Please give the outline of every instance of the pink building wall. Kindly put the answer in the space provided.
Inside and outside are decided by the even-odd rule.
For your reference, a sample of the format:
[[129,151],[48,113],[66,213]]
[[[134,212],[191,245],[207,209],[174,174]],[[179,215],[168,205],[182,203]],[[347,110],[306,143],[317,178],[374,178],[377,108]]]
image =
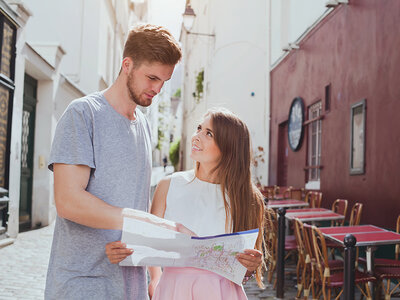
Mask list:
[[[349,199],[349,210],[356,201],[364,204],[361,222],[394,229],[396,219],[400,212],[400,0],[350,0],[348,5],[340,5],[319,24],[299,43],[300,49],[291,51],[271,72],[271,103],[270,184],[277,184],[280,167],[278,163],[278,125],[287,120],[291,102],[296,97],[302,97],[306,107],[322,99],[324,119],[322,120],[321,173],[320,183],[323,194],[323,206],[329,208],[336,198]],[[366,98],[365,175],[350,175],[349,169],[350,151],[350,106]],[[307,135],[306,133],[299,151],[287,150],[287,185],[304,187],[306,180],[304,168],[307,162]],[[325,86],[331,84],[331,96],[330,111],[325,112]]]

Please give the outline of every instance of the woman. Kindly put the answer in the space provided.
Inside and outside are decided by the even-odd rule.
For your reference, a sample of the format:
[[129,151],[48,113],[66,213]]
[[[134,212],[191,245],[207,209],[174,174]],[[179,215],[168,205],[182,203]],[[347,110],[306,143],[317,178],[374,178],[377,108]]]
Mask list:
[[[211,109],[205,115],[192,138],[191,158],[197,162],[195,170],[175,173],[161,181],[158,185],[152,202],[151,213],[163,218],[172,220],[182,224],[199,236],[204,236],[235,232],[259,228],[259,232],[255,249],[248,249],[237,255],[238,261],[247,268],[246,279],[254,274],[260,287],[262,286],[261,278],[264,204],[262,196],[256,187],[252,184],[250,171],[251,155],[250,138],[248,128],[237,116],[225,109]],[[166,299],[241,299],[247,299],[242,287],[217,274],[208,271],[195,268],[178,268],[166,267],[162,273],[160,267],[149,267],[150,278],[149,293],[155,300]],[[106,251],[109,260],[113,263],[117,263],[133,252],[121,252],[121,243],[116,242],[107,244]]]

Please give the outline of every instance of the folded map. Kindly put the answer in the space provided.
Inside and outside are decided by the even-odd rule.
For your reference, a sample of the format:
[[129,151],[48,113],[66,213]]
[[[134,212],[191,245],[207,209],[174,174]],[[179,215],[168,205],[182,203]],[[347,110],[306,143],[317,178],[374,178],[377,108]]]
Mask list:
[[216,273],[240,285],[246,272],[246,268],[240,264],[235,255],[245,249],[253,249],[258,235],[258,229],[234,233],[203,237],[193,237],[176,231],[176,223],[153,215],[142,211],[130,209],[124,209],[124,216],[123,229],[121,241],[134,250],[133,254],[129,256],[120,263],[121,266],[151,266],[174,267],[194,267],[208,270]]

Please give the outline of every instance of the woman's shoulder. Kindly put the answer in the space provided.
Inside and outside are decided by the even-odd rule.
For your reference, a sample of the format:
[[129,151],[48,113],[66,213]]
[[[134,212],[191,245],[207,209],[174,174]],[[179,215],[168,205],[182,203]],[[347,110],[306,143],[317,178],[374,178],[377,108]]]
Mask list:
[[182,171],[173,173],[170,178],[172,179],[170,180],[176,181],[191,182],[194,180],[195,176],[194,170],[189,170],[187,171]]

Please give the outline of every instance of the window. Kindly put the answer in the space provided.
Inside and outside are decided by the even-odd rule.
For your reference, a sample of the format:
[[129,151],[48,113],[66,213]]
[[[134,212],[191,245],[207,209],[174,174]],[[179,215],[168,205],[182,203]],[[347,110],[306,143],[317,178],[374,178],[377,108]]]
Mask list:
[[[322,102],[320,101],[308,107],[308,117],[311,122],[309,123],[308,128],[308,168],[308,182],[320,182],[320,172],[321,150],[321,128],[322,122],[320,117],[322,109]],[[319,188],[319,183],[318,186],[314,186],[314,188]]]
[[330,111],[331,97],[331,86],[330,84],[326,86],[325,87],[325,111]]
[[350,159],[350,174],[354,175],[361,174],[365,173],[364,163],[365,153],[365,115],[366,101],[365,99],[355,104],[351,108],[351,122]]

